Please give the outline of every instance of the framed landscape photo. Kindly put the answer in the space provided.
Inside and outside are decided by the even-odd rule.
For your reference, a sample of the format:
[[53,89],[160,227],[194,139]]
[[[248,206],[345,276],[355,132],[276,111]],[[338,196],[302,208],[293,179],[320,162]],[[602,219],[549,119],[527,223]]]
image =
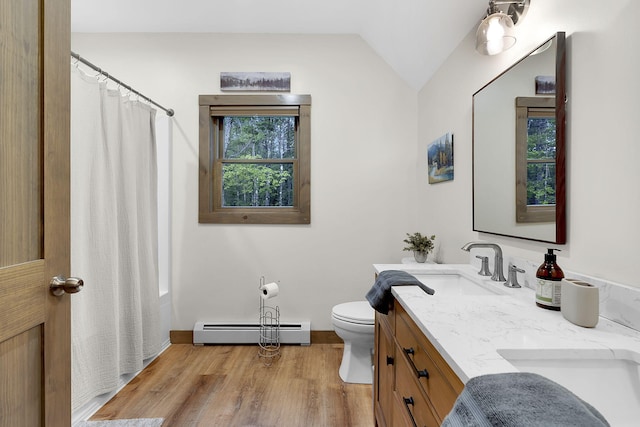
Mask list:
[[555,94],[555,76],[535,76],[535,93],[538,95],[551,95]]
[[453,134],[449,132],[429,144],[427,148],[427,158],[428,180],[429,184],[438,183],[453,180],[454,176],[454,162],[453,139]]
[[290,92],[291,73],[287,72],[220,72],[220,87],[222,91],[259,91],[282,92]]

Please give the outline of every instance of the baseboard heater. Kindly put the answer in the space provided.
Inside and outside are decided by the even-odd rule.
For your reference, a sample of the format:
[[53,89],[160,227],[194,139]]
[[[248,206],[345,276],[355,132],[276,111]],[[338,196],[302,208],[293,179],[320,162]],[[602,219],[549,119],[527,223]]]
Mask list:
[[[196,322],[193,332],[193,342],[195,345],[216,344],[258,344],[260,336],[259,334],[260,326],[258,323],[229,323],[207,322]],[[280,323],[280,343],[285,344],[297,344],[305,346],[310,345],[310,321],[296,323]]]

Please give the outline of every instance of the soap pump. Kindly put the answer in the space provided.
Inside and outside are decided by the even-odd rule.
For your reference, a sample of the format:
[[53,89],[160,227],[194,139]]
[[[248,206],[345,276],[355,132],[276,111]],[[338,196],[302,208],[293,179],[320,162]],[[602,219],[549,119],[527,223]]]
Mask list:
[[561,308],[561,282],[564,277],[562,269],[557,265],[554,251],[559,249],[549,249],[545,255],[545,261],[538,269],[536,273],[537,282],[536,287],[536,305],[542,308],[559,311]]

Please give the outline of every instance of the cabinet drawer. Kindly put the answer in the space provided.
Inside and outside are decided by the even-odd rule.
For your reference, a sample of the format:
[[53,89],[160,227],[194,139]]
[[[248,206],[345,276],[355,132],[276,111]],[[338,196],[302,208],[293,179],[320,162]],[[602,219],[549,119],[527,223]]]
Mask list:
[[406,358],[403,357],[398,360],[396,367],[396,389],[394,395],[394,409],[393,411],[394,427],[408,426],[429,427],[435,427],[439,426],[439,422],[434,416],[426,397],[417,382],[411,366]]
[[399,348],[395,358],[405,357],[413,375],[431,402],[440,421],[449,413],[457,397],[462,390],[463,385],[432,345],[427,340],[413,321],[400,305],[396,303],[396,338]]

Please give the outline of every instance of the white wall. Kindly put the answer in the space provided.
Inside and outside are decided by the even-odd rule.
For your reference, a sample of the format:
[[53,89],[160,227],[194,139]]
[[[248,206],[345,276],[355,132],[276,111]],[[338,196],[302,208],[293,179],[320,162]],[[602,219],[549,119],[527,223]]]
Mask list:
[[[460,248],[465,242],[479,239],[497,242],[508,252],[519,257],[542,262],[545,247],[561,247],[557,262],[566,269],[634,286],[640,286],[638,271],[638,251],[640,207],[640,145],[637,141],[640,130],[640,106],[637,95],[640,91],[640,33],[637,26],[640,4],[631,0],[618,0],[604,3],[593,0],[535,0],[524,21],[516,28],[520,39],[514,48],[496,57],[481,56],[474,51],[474,28],[419,94],[418,166],[416,180],[418,199],[412,224],[417,227],[426,225],[441,238],[440,260],[444,262],[467,262],[469,258]],[[472,124],[471,110],[472,94],[506,68],[557,31],[567,32],[568,145],[567,170],[568,192],[568,244],[551,245],[472,232]],[[451,183],[428,185],[424,155],[428,143],[448,131],[454,132],[455,180]]]
[[[417,127],[417,95],[359,36],[239,35],[201,34],[72,34],[72,49],[157,102],[176,111],[173,127],[172,248],[172,292],[173,308],[172,329],[191,330],[197,320],[256,321],[258,308],[258,284],[260,276],[280,283],[281,294],[275,301],[280,307],[283,320],[311,319],[313,330],[331,330],[330,310],[337,303],[362,298],[373,282],[372,262],[398,262],[402,256],[404,232],[418,231],[407,228],[411,215],[409,208],[415,177],[415,150]],[[312,221],[310,226],[200,225],[197,219],[198,153],[198,94],[218,94],[220,71],[290,71],[292,75],[292,93],[312,95]]]

